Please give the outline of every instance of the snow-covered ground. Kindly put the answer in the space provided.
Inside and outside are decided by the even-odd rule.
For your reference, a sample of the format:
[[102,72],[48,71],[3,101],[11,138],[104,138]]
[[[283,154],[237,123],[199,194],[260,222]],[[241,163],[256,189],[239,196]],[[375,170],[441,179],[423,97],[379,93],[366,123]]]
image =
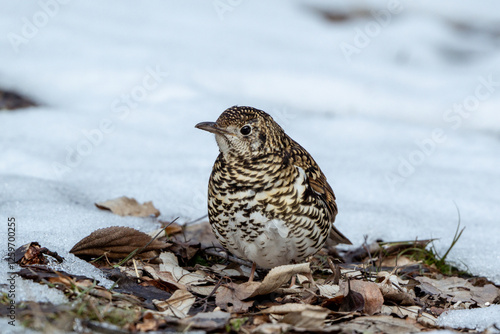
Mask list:
[[[392,240],[437,238],[436,247],[442,254],[448,248],[459,220],[466,230],[448,258],[477,275],[483,275],[500,285],[500,75],[500,15],[495,1],[348,1],[251,1],[237,0],[191,1],[113,1],[90,3],[81,1],[43,0],[36,2],[0,1],[0,87],[23,92],[42,104],[39,108],[0,112],[0,226],[1,244],[6,246],[8,218],[15,217],[17,246],[34,240],[69,259],[63,269],[103,279],[93,267],[66,253],[78,241],[97,228],[121,224],[149,232],[157,226],[152,219],[123,218],[96,209],[93,203],[125,195],[143,201],[153,201],[165,220],[180,216],[184,222],[206,214],[206,183],[218,150],[211,135],[193,128],[197,122],[215,120],[224,109],[233,105],[250,105],[269,112],[287,132],[315,157],[336,193],[340,211],[336,226],[358,246],[367,234],[370,239]],[[29,288],[24,284],[18,300],[30,299]],[[324,12],[332,13],[335,20],[326,20]]]

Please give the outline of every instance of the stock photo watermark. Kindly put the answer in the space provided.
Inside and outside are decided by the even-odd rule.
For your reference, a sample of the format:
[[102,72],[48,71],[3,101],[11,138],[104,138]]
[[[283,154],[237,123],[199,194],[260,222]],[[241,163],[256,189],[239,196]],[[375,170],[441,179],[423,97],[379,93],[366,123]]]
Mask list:
[[9,319],[8,324],[15,327],[16,317],[16,280],[17,274],[13,272],[15,268],[16,235],[16,221],[15,217],[8,217],[7,220],[7,256],[8,268],[7,289],[7,297],[9,301],[8,305],[6,306],[7,310],[7,316]]
[[370,45],[373,39],[377,38],[382,33],[383,29],[390,25],[395,15],[400,14],[404,9],[400,0],[392,0],[386,3],[386,9],[372,10],[371,13],[372,19],[366,23],[362,28],[358,27],[354,28],[354,36],[351,42],[343,42],[339,44],[339,46],[345,58],[349,62],[351,62],[353,56],[361,53],[363,49],[364,49]]
[[243,0],[214,0],[212,3],[214,9],[218,16],[220,20],[224,20],[225,18],[226,13],[228,13],[232,12],[239,6],[243,3]]
[[416,172],[417,168],[423,164],[437,149],[439,145],[445,143],[448,138],[446,134],[448,129],[457,130],[463,125],[464,120],[468,119],[479,107],[481,103],[490,98],[500,85],[500,81],[495,81],[492,74],[486,77],[482,76],[478,78],[478,83],[475,88],[473,93],[467,96],[460,102],[454,103],[452,107],[445,110],[442,116],[443,120],[448,127],[437,127],[432,130],[430,135],[423,139],[415,142],[416,148],[406,155],[399,157],[399,163],[395,170],[386,174],[386,180],[392,189],[394,190],[397,185],[402,183]]
[[39,0],[37,3],[39,9],[30,16],[23,16],[21,19],[22,24],[20,28],[19,32],[8,32],[7,37],[14,51],[19,52],[21,46],[27,44],[38,35],[43,28],[47,26],[51,19],[55,17],[59,12],[62,6],[67,4],[72,0]]
[[136,85],[126,93],[112,101],[109,116],[101,119],[96,127],[90,130],[84,129],[81,130],[81,137],[76,144],[66,146],[66,155],[63,162],[56,161],[52,163],[52,168],[57,175],[64,175],[80,165],[85,157],[89,156],[93,152],[95,148],[101,145],[106,137],[115,131],[117,122],[125,119],[130,115],[133,110],[137,109],[141,101],[145,100],[152,92],[160,86],[168,75],[168,72],[163,71],[158,65],[154,68],[150,67],[146,67],[146,73],[143,77],[141,83]]
[[274,108],[270,111],[270,115],[272,116],[275,121],[283,127],[290,123],[290,122],[296,118],[296,114],[292,112],[289,111],[287,106],[283,106],[280,108]]

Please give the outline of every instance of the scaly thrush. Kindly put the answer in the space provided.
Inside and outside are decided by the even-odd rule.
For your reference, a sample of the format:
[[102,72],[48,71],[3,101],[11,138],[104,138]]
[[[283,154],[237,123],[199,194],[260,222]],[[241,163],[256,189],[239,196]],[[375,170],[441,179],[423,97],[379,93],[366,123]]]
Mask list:
[[251,281],[256,264],[266,269],[281,265],[302,262],[319,251],[329,237],[336,243],[352,244],[349,240],[333,226],[337,210],[334,193],[316,162],[307,151],[287,135],[281,127],[266,112],[250,107],[242,107],[234,106],[224,111],[215,122],[203,122],[196,125],[197,128],[214,133],[220,152],[213,167],[208,186],[208,213],[210,224],[217,238],[224,247],[234,255],[253,262]]

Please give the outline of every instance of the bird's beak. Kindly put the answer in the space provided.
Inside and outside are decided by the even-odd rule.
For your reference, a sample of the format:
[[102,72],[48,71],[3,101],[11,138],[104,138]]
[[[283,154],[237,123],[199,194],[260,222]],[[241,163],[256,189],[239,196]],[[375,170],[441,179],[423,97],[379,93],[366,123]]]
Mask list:
[[200,122],[202,123],[198,123],[195,127],[199,129],[203,130],[216,134],[233,134],[228,131],[224,129],[219,127],[215,122]]

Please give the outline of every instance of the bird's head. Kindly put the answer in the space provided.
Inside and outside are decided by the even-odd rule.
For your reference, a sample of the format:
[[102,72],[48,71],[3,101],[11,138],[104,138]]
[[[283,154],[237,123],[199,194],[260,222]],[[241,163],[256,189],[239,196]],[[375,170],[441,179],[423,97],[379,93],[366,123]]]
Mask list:
[[217,143],[221,152],[226,156],[234,156],[245,159],[259,156],[259,155],[282,149],[284,145],[285,135],[283,129],[274,121],[272,117],[263,111],[251,107],[235,106],[225,110],[215,122],[204,122],[196,124],[196,128],[204,130],[215,134]]

